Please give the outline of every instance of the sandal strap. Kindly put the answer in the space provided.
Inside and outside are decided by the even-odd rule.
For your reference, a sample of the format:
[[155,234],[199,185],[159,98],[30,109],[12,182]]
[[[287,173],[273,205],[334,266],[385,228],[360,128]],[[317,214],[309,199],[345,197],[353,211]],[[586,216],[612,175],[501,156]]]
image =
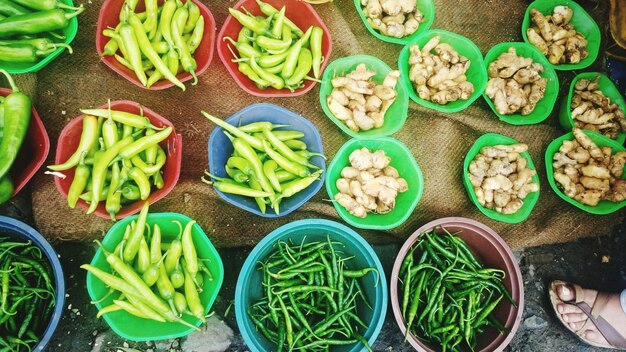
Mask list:
[[[602,306],[606,306],[607,302],[603,302],[603,300],[608,300],[607,295],[598,293],[598,297],[596,300],[593,311],[597,311],[595,316],[592,312],[592,308],[585,302],[575,303],[576,306],[587,315],[589,321],[591,321],[598,331],[607,341],[611,346],[619,348],[626,348],[626,338],[619,333],[613,326],[600,315],[601,309],[596,309],[596,303],[598,303]],[[581,329],[581,333],[585,330]],[[598,302],[598,298],[601,300]]]
[[583,303],[585,301],[585,297],[584,290],[580,285],[574,284],[572,285],[575,291],[575,304]]

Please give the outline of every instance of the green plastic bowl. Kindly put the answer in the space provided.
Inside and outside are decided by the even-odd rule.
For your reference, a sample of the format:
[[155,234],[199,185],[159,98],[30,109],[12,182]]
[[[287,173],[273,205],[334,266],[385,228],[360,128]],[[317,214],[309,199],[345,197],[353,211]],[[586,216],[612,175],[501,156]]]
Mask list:
[[528,115],[523,115],[519,113],[511,114],[507,115],[498,113],[492,101],[486,93],[482,93],[484,98],[493,111],[501,120],[514,125],[519,125],[536,124],[542,122],[549,116],[552,111],[558,96],[559,90],[559,86],[558,77],[554,69],[547,59],[540,51],[530,44],[522,42],[504,42],[498,44],[491,48],[485,56],[485,67],[488,71],[489,64],[497,59],[502,53],[506,53],[512,47],[516,49],[517,55],[532,59],[533,61],[541,64],[545,68],[540,76],[548,80],[544,96],[537,104],[532,113]]
[[407,117],[409,101],[408,95],[405,87],[400,81],[396,84],[397,98],[385,114],[385,121],[383,126],[366,131],[355,132],[349,129],[344,122],[335,117],[328,107],[327,98],[333,89],[331,81],[334,77],[347,74],[356,69],[357,65],[362,63],[366,64],[367,68],[373,70],[377,73],[372,79],[381,85],[386,75],[393,70],[382,61],[375,57],[367,55],[355,55],[334,60],[326,69],[323,76],[320,91],[320,103],[327,116],[344,132],[354,138],[373,138],[391,135],[401,129],[405,122]]
[[[20,74],[32,72],[37,72],[43,68],[62,53],[66,48],[59,47],[49,55],[34,63],[17,63],[0,61],[0,68],[7,70],[10,74]],[[69,22],[68,26],[63,31],[63,35],[67,38],[62,42],[69,45],[74,39],[78,31],[78,21],[77,17],[73,17]],[[72,0],[59,0],[63,3],[73,7],[74,5]]]
[[[556,194],[569,203],[591,214],[602,215],[610,214],[617,211],[626,206],[626,200],[619,202],[611,202],[606,200],[602,200],[595,206],[585,205],[565,195],[557,185],[553,175],[554,171],[552,164],[553,157],[558,151],[564,140],[575,140],[572,131],[556,139],[549,144],[546,150],[545,158],[547,178],[550,185]],[[583,130],[586,135],[590,137],[593,142],[600,147],[608,146],[612,148],[614,154],[620,151],[626,151],[625,147],[617,142],[594,131]],[[626,179],[626,172],[624,172],[621,179]]]
[[[125,339],[135,341],[142,341],[161,340],[181,337],[195,331],[191,328],[178,323],[167,322],[163,323],[136,317],[124,311],[118,311],[104,314],[104,318],[114,332]],[[224,274],[224,268],[220,256],[200,226],[196,223],[192,228],[192,237],[199,258],[208,260],[205,264],[213,275],[213,280],[204,279],[203,291],[200,295],[201,302],[205,308],[204,313],[208,313],[222,285]],[[193,219],[178,213],[148,213],[147,223],[151,225],[158,224],[162,231],[162,240],[167,241],[176,238],[180,230],[178,225],[171,221],[179,221],[184,225]],[[139,217],[135,215],[123,219],[115,223],[107,233],[102,242],[105,249],[112,252],[122,239],[126,226]],[[90,273],[87,273],[87,288],[92,301],[98,301],[107,294],[108,288],[104,283]],[[99,248],[90,264],[110,274],[111,269],[101,249]],[[116,294],[95,305],[99,310],[111,304]],[[188,315],[184,315],[183,319],[193,325],[199,326],[201,321]]]
[[[478,138],[469,151],[464,159],[463,182],[466,189],[471,200],[483,214],[492,219],[507,223],[518,223],[527,219],[538,201],[539,195],[539,191],[531,193],[523,200],[523,205],[515,214],[503,214],[491,209],[486,208],[479,203],[472,185],[469,178],[469,166],[479,152],[481,148],[488,146],[501,145],[510,145],[519,143],[518,141],[506,136],[494,133],[487,133]],[[528,169],[537,170],[528,151],[520,154],[528,161]],[[539,184],[539,177],[536,173],[532,178],[533,182]]]
[[361,5],[361,0],[353,0],[358,13],[365,26],[370,33],[377,38],[383,41],[403,45],[413,41],[418,35],[428,30],[434,22],[435,14],[435,6],[433,0],[416,0],[416,4],[417,6],[424,16],[425,21],[421,23],[416,31],[411,35],[400,38],[392,37],[381,34],[381,33],[373,28],[367,20]]
[[[479,48],[469,39],[461,35],[443,30],[436,29],[423,32],[407,44],[402,50],[400,54],[398,64],[401,74],[400,80],[406,88],[411,99],[421,105],[433,109],[437,111],[449,113],[462,111],[474,102],[483,92],[486,86],[487,80],[487,73],[484,63],[483,56]],[[410,46],[416,43],[421,48],[432,38],[437,35],[441,36],[441,42],[450,44],[457,52],[466,57],[471,61],[470,67],[466,73],[467,78],[474,86],[474,91],[467,100],[459,100],[442,105],[438,104],[419,98],[409,78],[410,64],[409,66]]]
[[522,24],[522,34],[524,41],[530,44],[526,32],[532,23],[530,15],[531,9],[535,8],[543,14],[552,14],[553,8],[559,5],[564,5],[570,7],[573,11],[573,15],[570,22],[574,27],[576,31],[582,33],[588,42],[587,48],[588,52],[588,57],[575,64],[565,64],[551,65],[557,70],[576,70],[585,68],[591,65],[597,59],[601,41],[601,33],[597,24],[591,16],[579,5],[575,2],[570,0],[536,0],[527,7]]
[[408,147],[398,140],[388,137],[374,139],[352,139],[345,143],[337,152],[327,169],[325,184],[328,195],[332,200],[339,191],[336,186],[336,180],[341,178],[341,172],[343,168],[350,165],[349,156],[353,151],[365,147],[371,151],[384,150],[386,155],[392,159],[390,165],[396,168],[401,176],[407,181],[408,191],[398,194],[395,207],[390,213],[382,214],[368,213],[365,218],[360,218],[351,214],[342,206],[335,202],[333,203],[340,217],[349,224],[357,228],[383,230],[391,229],[400,226],[412,213],[422,196],[424,188],[424,179],[420,168]]
[[[577,75],[572,81],[570,86],[568,95],[563,98],[559,114],[559,121],[561,125],[567,132],[574,128],[574,122],[571,113],[571,103],[574,93],[576,83],[581,79],[594,80],[597,76],[601,76],[598,82],[600,91],[606,96],[621,109],[626,112],[626,104],[622,96],[619,91],[610,79],[606,76],[597,72],[586,72]],[[621,145],[623,145],[626,138],[626,133],[620,131],[616,140]]]

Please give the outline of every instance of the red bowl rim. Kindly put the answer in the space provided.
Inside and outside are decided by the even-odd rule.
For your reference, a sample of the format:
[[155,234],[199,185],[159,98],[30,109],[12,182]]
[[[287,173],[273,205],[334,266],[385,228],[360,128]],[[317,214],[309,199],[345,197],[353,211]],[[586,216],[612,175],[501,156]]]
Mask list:
[[[151,205],[168,195],[177,183],[180,175],[182,159],[182,134],[177,134],[174,128],[169,138],[160,143],[164,143],[174,137],[173,155],[168,156],[164,169],[170,161],[172,159],[175,164],[171,181],[164,179],[164,187],[160,190],[153,190],[147,200]],[[148,108],[136,102],[128,100],[115,100],[110,103],[112,109],[119,105],[133,105],[138,108],[142,108],[145,116],[149,118],[152,122],[157,121],[164,125],[174,127],[173,123],[159,114]],[[59,135],[58,140],[55,157],[55,165],[64,162],[60,157],[62,146],[59,142],[63,140],[69,132],[78,126],[82,128],[81,121],[85,114],[81,114],[68,122]],[[123,206],[116,215],[116,219],[121,219],[139,212],[145,201],[140,200]],[[67,190],[62,186],[60,177],[55,177],[55,185],[60,194],[67,200],[69,186]],[[103,209],[103,204],[99,204],[94,214],[105,219],[110,219],[109,214]],[[76,205],[85,211],[90,206],[80,198]],[[108,108],[109,104],[104,104],[98,107],[99,109]]]
[[[33,132],[32,129],[37,129],[41,134],[43,138],[42,142],[43,146],[43,153],[39,160],[33,159],[25,168],[25,170],[31,170],[20,180],[13,180],[14,184],[14,190],[12,196],[13,197],[18,194],[21,189],[28,183],[45,162],[49,153],[50,145],[49,137],[42,121],[34,105],[31,110],[31,121],[25,142],[31,141],[27,137]],[[13,90],[5,88],[0,88],[0,96],[8,96]]]
[[[269,87],[264,90],[258,88],[254,89],[249,88],[240,82],[233,69],[229,64],[231,59],[233,58],[231,53],[222,49],[223,38],[227,27],[233,22],[240,26],[229,13],[217,36],[217,49],[220,59],[233,79],[242,90],[254,96],[263,97],[274,97],[278,98],[285,97],[293,97],[300,96],[308,92],[314,87],[317,82],[313,81],[307,81],[304,87],[297,89],[292,92],[285,88],[279,90]],[[313,17],[319,22],[319,26],[328,37],[328,49],[321,66],[320,71],[320,79],[325,68],[330,62],[330,57],[332,53],[333,43],[331,33],[320,16],[315,10],[313,6],[305,2],[301,2],[312,14]],[[252,0],[241,0],[231,8],[240,9],[246,3]],[[283,0],[286,2],[290,0]]]
[[[120,68],[115,65],[115,59],[110,56],[101,56],[106,43],[105,38],[102,34],[103,28],[101,19],[107,12],[104,7],[107,3],[121,0],[105,0],[101,6],[97,22],[96,37],[96,50],[101,59],[109,68],[140,88],[156,91],[166,89],[174,86],[173,83],[165,79],[160,80],[150,87],[146,87],[141,84],[132,71],[124,67]],[[207,60],[197,67],[195,76],[199,76],[207,70],[213,59],[215,48],[215,39],[216,23],[213,15],[207,6],[198,0],[192,0],[200,9],[201,13],[205,18],[205,28],[209,28],[204,33],[202,41],[207,41],[209,51]],[[177,75],[178,79],[183,83],[192,79],[191,73],[183,72]],[[184,3],[188,0],[182,0]]]
[[[460,217],[445,217],[427,223],[416,230],[405,242],[399,251],[393,266],[390,281],[390,299],[395,320],[403,335],[407,332],[399,304],[398,297],[398,290],[399,272],[402,262],[411,246],[415,243],[420,233],[430,230],[438,226],[453,225],[457,225],[474,227],[491,240],[492,244],[499,246],[498,250],[506,261],[512,265],[516,279],[519,290],[519,295],[517,311],[515,315],[509,314],[508,318],[504,325],[509,326],[512,324],[510,332],[507,335],[500,343],[495,344],[495,340],[480,350],[480,352],[493,351],[502,351],[510,343],[518,329],[520,324],[524,309],[524,286],[521,271],[517,262],[516,258],[510,248],[502,238],[491,228],[477,221],[468,218]],[[434,351],[426,347],[413,336],[409,334],[408,339],[409,343],[418,351],[423,352],[430,352]],[[512,293],[513,297],[515,297],[515,292]],[[512,276],[510,272],[506,274]]]

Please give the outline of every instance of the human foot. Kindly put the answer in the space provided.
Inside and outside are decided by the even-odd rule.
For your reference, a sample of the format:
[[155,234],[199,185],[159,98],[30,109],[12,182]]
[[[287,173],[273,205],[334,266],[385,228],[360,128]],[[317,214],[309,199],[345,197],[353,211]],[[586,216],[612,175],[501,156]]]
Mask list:
[[586,289],[560,281],[554,281],[550,291],[550,297],[557,316],[568,329],[575,333],[585,342],[594,346],[609,348],[626,349],[626,314],[622,309],[618,294],[599,293],[594,290]]

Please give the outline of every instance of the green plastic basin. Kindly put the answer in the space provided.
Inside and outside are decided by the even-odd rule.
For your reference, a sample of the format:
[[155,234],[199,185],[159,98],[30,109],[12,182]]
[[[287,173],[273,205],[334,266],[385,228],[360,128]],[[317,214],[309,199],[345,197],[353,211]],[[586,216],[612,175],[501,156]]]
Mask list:
[[491,48],[485,56],[485,67],[487,70],[490,63],[496,60],[502,53],[506,53],[512,47],[516,49],[517,55],[532,59],[535,62],[539,63],[544,67],[544,71],[539,75],[548,80],[544,96],[537,104],[535,108],[531,114],[525,115],[518,113],[505,115],[498,112],[493,103],[486,93],[482,93],[484,98],[493,111],[501,120],[510,124],[517,125],[537,124],[545,120],[551,114],[557,99],[559,91],[559,86],[558,77],[554,69],[545,56],[540,51],[530,44],[522,42],[504,42],[498,44]]
[[385,121],[382,127],[364,131],[355,132],[349,129],[344,122],[335,117],[328,107],[327,98],[333,89],[331,81],[335,76],[343,76],[356,69],[357,65],[362,63],[366,64],[367,68],[374,70],[377,74],[373,77],[373,81],[381,84],[388,73],[392,71],[390,67],[378,58],[367,55],[356,55],[333,60],[324,72],[320,92],[320,103],[325,114],[345,133],[355,138],[373,138],[391,135],[401,129],[405,122],[407,117],[409,100],[405,86],[399,80],[395,87],[397,94],[397,98],[387,111],[385,115]]
[[[39,71],[62,53],[66,48],[59,47],[53,52],[45,57],[34,63],[17,63],[0,61],[0,68],[2,68],[13,74],[20,74]],[[74,39],[78,31],[78,21],[77,17],[73,17],[69,22],[68,26],[63,31],[63,35],[67,38],[62,42],[69,45]],[[58,0],[65,4],[73,7],[74,5],[72,0]]]
[[[478,138],[466,155],[464,160],[463,177],[463,182],[466,189],[471,200],[484,215],[494,220],[509,223],[518,223],[527,219],[537,202],[539,197],[539,191],[531,193],[523,200],[523,205],[515,214],[503,214],[491,209],[486,208],[479,203],[472,185],[469,178],[469,165],[480,151],[480,149],[487,146],[502,145],[510,145],[520,143],[514,139],[503,135],[492,133],[487,133]],[[527,160],[529,169],[537,170],[528,151],[519,154]],[[539,184],[539,177],[536,173],[532,178],[533,182]]]
[[588,42],[587,49],[589,54],[586,58],[575,64],[565,64],[551,65],[557,70],[576,70],[588,67],[597,59],[601,41],[601,33],[597,24],[591,16],[579,5],[575,2],[570,0],[536,0],[527,7],[522,24],[521,30],[524,41],[530,44],[526,32],[532,24],[530,13],[531,9],[535,8],[543,14],[552,14],[553,8],[559,5],[564,5],[570,7],[573,11],[573,15],[570,22],[574,27],[576,31],[582,33]]
[[[400,54],[398,64],[401,74],[400,80],[404,84],[411,99],[421,105],[433,109],[437,111],[450,113],[462,111],[474,102],[483,92],[486,86],[487,80],[487,73],[484,64],[483,56],[479,48],[469,39],[461,35],[443,30],[430,30],[420,34],[406,45],[402,50]],[[410,64],[409,66],[410,46],[416,44],[421,48],[432,38],[438,35],[441,39],[440,43],[448,43],[460,54],[468,58],[471,63],[469,68],[466,73],[467,78],[474,86],[474,91],[467,100],[459,100],[442,105],[431,102],[420,98],[417,94],[409,78]]]
[[[550,185],[555,193],[560,197],[569,203],[591,214],[602,215],[610,214],[617,211],[626,206],[626,200],[619,202],[611,202],[606,200],[602,200],[595,206],[584,205],[576,200],[567,196],[563,192],[557,185],[553,175],[554,171],[552,164],[553,157],[558,151],[564,140],[575,140],[572,131],[556,139],[549,144],[545,153],[545,158],[547,178]],[[602,147],[607,146],[611,147],[614,154],[620,151],[626,151],[625,147],[617,142],[593,131],[583,130],[597,146]],[[626,179],[626,172],[622,174],[622,179]]]
[[383,41],[403,45],[413,41],[418,35],[426,31],[431,27],[435,17],[435,6],[433,0],[416,0],[416,6],[421,11],[424,16],[424,22],[420,23],[418,29],[411,35],[400,38],[393,37],[384,35],[373,28],[367,20],[361,5],[361,0],[354,0],[355,7],[360,17],[368,31],[377,38]]
[[[593,80],[598,76],[600,76],[598,83],[599,85],[599,90],[621,109],[626,112],[626,104],[618,89],[608,77],[598,72],[585,72],[579,74],[573,79],[567,96],[563,97],[559,114],[559,121],[562,127],[567,131],[573,130],[574,122],[571,113],[571,103],[574,93],[576,83],[581,79]],[[621,145],[623,145],[626,138],[626,133],[620,131],[616,140]]]
[[[123,311],[110,312],[102,316],[114,332],[125,339],[135,341],[142,341],[161,340],[182,337],[194,331],[192,328],[178,323],[165,322],[165,323],[139,318]],[[203,291],[200,295],[201,302],[205,308],[204,314],[208,313],[221,287],[224,276],[224,268],[220,256],[200,226],[196,223],[192,228],[192,238],[199,258],[209,260],[204,263],[214,276],[212,281],[205,276]],[[150,213],[147,219],[147,224],[151,225],[158,224],[162,231],[162,242],[171,241],[179,235],[179,226],[172,221],[179,221],[184,225],[192,220],[188,217],[178,213]],[[107,233],[102,242],[105,249],[112,252],[122,239],[126,226],[139,217],[135,215],[123,219],[114,224]],[[101,281],[88,272],[87,277],[87,288],[92,301],[98,301],[108,293],[108,287]],[[110,273],[111,269],[102,250],[98,249],[91,263],[95,267]],[[112,295],[96,305],[99,310],[111,304],[116,295]],[[199,326],[201,321],[186,314],[182,318],[193,325]]]
[[408,147],[398,140],[388,137],[374,139],[352,139],[345,143],[337,152],[327,169],[325,184],[330,199],[334,199],[335,194],[339,192],[336,186],[336,180],[340,178],[343,167],[350,166],[349,155],[355,150],[365,147],[371,151],[384,150],[386,155],[391,158],[390,165],[397,169],[400,176],[407,180],[408,190],[397,195],[395,208],[387,214],[368,213],[365,218],[360,218],[351,214],[342,206],[336,202],[332,202],[340,217],[349,224],[357,228],[383,230],[395,228],[405,222],[417,205],[423,193],[424,181],[421,170]]

